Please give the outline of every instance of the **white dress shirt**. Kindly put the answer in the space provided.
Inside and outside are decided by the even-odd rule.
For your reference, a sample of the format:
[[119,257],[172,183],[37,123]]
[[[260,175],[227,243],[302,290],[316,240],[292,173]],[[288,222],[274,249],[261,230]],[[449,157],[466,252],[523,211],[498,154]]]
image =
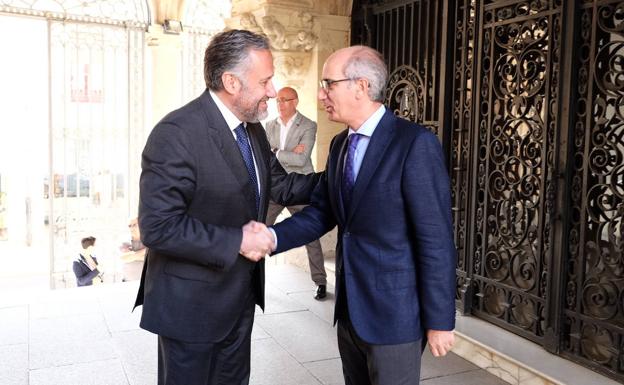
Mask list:
[[280,127],[280,150],[287,150],[285,147],[286,142],[286,138],[290,129],[292,126],[297,115],[296,111],[291,118],[285,124],[283,123],[281,118],[279,116],[277,119],[278,122]]

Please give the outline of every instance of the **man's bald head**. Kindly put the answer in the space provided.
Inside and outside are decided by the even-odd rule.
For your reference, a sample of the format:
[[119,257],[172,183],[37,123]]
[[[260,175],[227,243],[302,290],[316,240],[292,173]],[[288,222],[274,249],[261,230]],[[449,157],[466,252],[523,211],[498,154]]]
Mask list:
[[298,99],[298,95],[297,91],[293,88],[289,86],[281,88],[278,92],[278,98],[281,96],[288,99],[292,98],[294,99]]
[[283,87],[278,91],[276,100],[279,114],[281,119],[284,124],[293,117],[296,112],[296,110],[298,103],[298,95],[295,89],[291,87]]
[[335,65],[340,67],[345,78],[352,79],[366,79],[368,82],[368,94],[371,101],[383,103],[385,96],[385,89],[388,77],[387,67],[381,54],[373,48],[365,46],[358,45],[340,49],[333,53],[327,60],[325,66]]

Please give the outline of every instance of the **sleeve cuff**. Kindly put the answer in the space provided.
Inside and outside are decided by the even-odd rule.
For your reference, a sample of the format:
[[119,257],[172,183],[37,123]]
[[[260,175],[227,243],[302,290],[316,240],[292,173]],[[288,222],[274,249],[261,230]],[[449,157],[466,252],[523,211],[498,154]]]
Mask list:
[[277,249],[278,245],[278,241],[277,236],[275,231],[272,227],[268,227],[269,230],[273,235],[275,243],[275,247],[272,251],[278,250]]

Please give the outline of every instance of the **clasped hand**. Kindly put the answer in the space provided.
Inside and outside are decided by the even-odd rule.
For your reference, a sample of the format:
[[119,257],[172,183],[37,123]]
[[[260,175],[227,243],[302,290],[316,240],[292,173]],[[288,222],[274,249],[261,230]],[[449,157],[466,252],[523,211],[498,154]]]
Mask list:
[[240,249],[240,254],[241,254],[250,260],[256,262],[263,258],[267,254],[271,252],[275,249],[275,240],[272,232],[268,229],[266,225],[262,223],[254,221],[251,221],[242,228],[243,232],[243,236]]

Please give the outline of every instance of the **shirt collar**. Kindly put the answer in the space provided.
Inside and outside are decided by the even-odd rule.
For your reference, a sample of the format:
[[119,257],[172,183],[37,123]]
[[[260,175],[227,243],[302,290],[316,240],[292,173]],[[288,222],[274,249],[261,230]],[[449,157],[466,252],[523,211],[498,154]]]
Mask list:
[[217,107],[221,113],[227,124],[230,130],[232,131],[238,127],[242,123],[234,114],[220,99],[212,90],[209,90],[210,95],[214,101]]
[[293,115],[287,122],[283,122],[281,118],[281,117],[278,116],[278,121],[282,126],[287,127],[291,126],[298,114],[298,111],[296,111]]
[[349,127],[349,135],[356,133],[369,137],[371,137],[379,123],[385,113],[385,108],[383,104],[359,127],[360,128],[356,131]]

